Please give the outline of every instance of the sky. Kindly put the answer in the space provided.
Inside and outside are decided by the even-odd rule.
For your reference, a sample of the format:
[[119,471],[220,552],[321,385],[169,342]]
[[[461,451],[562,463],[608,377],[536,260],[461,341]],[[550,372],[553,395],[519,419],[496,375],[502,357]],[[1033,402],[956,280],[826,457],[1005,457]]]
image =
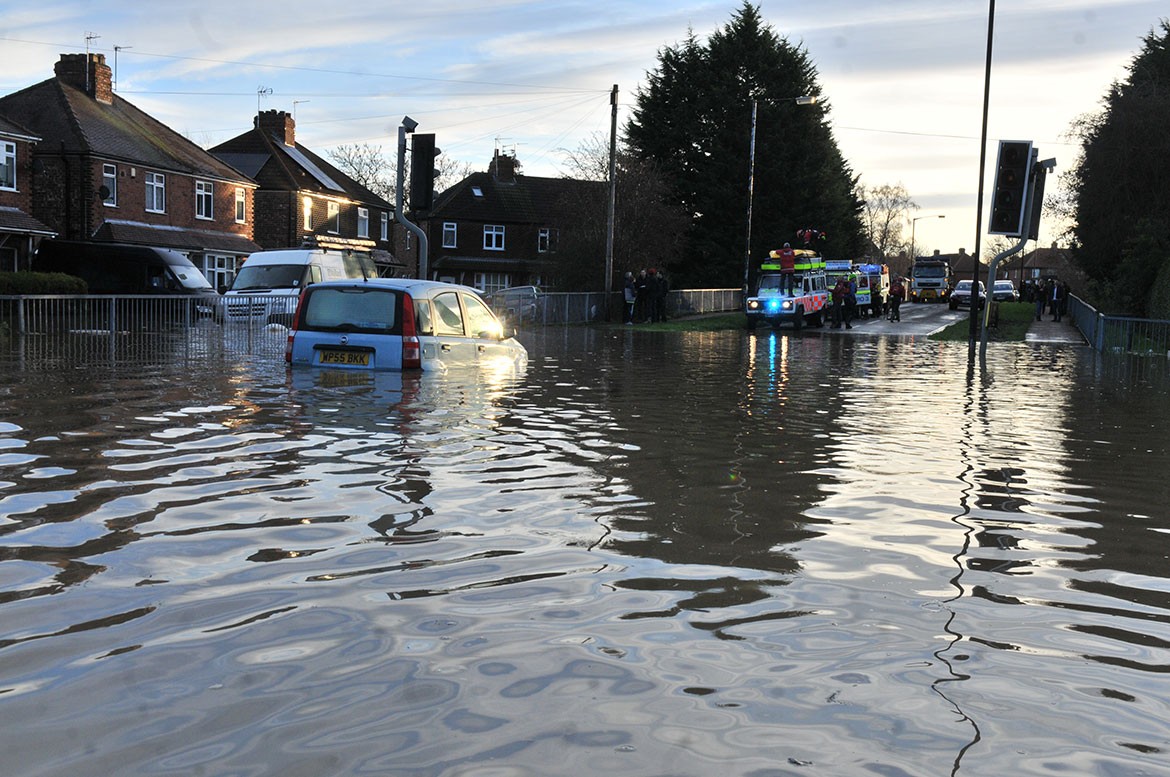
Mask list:
[[[196,2],[125,0],[0,0],[0,96],[48,79],[61,53],[101,52],[114,69],[116,93],[205,148],[249,130],[258,110],[283,110],[294,114],[298,142],[322,155],[342,144],[371,144],[393,156],[403,116],[411,116],[449,157],[483,171],[497,149],[515,153],[528,176],[568,175],[567,155],[592,139],[609,139],[612,86],[619,89],[618,124],[623,126],[662,48],[676,46],[693,33],[700,41],[730,23],[742,1],[632,0],[395,0],[333,7],[315,0],[203,0]],[[806,50],[818,72],[836,142],[864,186],[902,185],[917,206],[911,226],[919,253],[973,251],[978,235],[986,248],[987,205],[977,221],[980,151],[991,0],[757,0],[761,16],[777,35]],[[1000,0],[994,10],[984,193],[991,191],[998,140],[1031,140],[1059,174],[1074,164],[1080,149],[1069,132],[1078,117],[1099,111],[1111,84],[1124,78],[1143,41],[1170,12],[1164,0]],[[1044,216],[1039,244],[1057,243],[1066,225]],[[745,105],[744,132],[750,133],[750,108]],[[1050,175],[1048,193],[1060,186]]]

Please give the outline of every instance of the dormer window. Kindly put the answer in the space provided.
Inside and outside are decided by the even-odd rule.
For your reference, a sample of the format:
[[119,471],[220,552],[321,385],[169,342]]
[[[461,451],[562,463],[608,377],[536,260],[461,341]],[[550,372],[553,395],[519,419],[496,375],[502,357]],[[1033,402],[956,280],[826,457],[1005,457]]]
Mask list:
[[481,199],[484,195],[481,187],[477,186],[472,186],[471,190],[474,196]]

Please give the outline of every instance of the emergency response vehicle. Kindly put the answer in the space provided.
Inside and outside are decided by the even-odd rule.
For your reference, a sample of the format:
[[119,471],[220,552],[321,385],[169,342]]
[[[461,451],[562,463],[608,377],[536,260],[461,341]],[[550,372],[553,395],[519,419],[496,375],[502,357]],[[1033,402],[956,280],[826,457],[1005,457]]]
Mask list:
[[[867,305],[866,311],[875,318],[881,317],[889,297],[890,282],[888,268],[885,264],[861,263],[855,267],[858,274],[858,306]],[[864,286],[866,300],[863,304],[861,299],[861,290]]]
[[791,323],[794,329],[800,329],[807,323],[812,326],[820,326],[824,324],[829,298],[826,280],[824,259],[812,250],[795,250],[794,272],[784,274],[775,251],[773,257],[761,264],[755,294],[744,302],[748,329],[754,329],[762,322],[778,327],[783,323]]

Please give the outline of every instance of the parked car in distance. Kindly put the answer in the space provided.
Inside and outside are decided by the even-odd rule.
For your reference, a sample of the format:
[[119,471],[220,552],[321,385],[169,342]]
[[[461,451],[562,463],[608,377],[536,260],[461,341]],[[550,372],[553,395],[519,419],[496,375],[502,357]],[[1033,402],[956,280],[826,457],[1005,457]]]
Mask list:
[[541,291],[537,286],[524,286],[510,287],[487,294],[483,297],[497,315],[508,322],[536,321]]
[[[950,297],[949,306],[952,311],[960,307],[969,307],[972,302],[972,289],[973,283],[969,280],[962,280],[957,283]],[[986,294],[984,282],[978,282],[978,303],[980,310],[986,302]]]
[[375,278],[314,283],[303,289],[287,340],[286,361],[293,366],[328,367],[351,370],[436,370],[505,362],[522,369],[527,363],[527,350],[502,325],[474,288],[450,283],[402,278]]
[[997,280],[993,283],[992,294],[993,301],[1001,301],[1014,302],[1019,300],[1019,293],[1011,280]]

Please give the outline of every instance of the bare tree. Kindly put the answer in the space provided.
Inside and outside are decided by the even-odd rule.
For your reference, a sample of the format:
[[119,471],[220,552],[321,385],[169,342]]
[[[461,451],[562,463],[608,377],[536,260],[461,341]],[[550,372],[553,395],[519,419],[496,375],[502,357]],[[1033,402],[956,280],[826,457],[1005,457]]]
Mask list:
[[436,175],[434,185],[435,194],[439,194],[463,180],[476,171],[474,167],[469,163],[451,158],[446,153],[440,153],[435,162]]
[[[614,271],[618,289],[622,274],[652,267],[669,270],[681,252],[682,237],[686,232],[688,221],[685,211],[671,197],[669,186],[653,162],[638,158],[619,148],[617,156],[614,249]],[[561,289],[594,290],[604,288],[604,265],[608,199],[609,145],[607,136],[595,133],[583,141],[575,151],[565,151],[566,177],[580,182],[559,205],[563,212],[572,216],[561,230],[556,283]]]
[[336,167],[355,181],[390,203],[394,203],[396,195],[396,161],[384,154],[381,146],[362,144],[343,144],[325,153]]
[[910,213],[918,208],[902,184],[892,185],[887,184],[871,188],[858,187],[858,196],[864,203],[864,225],[871,250],[875,253],[875,259],[885,259],[906,250],[908,246],[903,234],[904,225],[910,217]]

